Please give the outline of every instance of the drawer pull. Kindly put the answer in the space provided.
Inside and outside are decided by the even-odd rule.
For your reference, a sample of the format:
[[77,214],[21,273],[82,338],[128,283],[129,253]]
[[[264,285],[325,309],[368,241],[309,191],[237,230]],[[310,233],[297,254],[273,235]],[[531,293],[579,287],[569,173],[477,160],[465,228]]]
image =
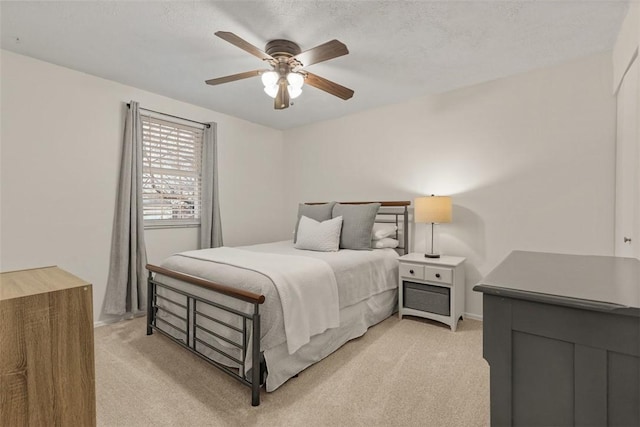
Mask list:
[[414,274],[414,270],[412,269],[410,270],[409,271],[410,274]]
[[442,276],[438,273],[435,274],[436,278],[440,278]]

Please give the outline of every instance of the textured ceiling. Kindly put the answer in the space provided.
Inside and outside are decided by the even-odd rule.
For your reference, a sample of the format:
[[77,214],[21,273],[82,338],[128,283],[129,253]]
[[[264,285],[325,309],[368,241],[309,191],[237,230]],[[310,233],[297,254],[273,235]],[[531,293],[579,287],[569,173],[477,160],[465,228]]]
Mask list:
[[[628,5],[627,1],[554,0],[534,1],[272,1],[172,1],[166,2],[132,1],[80,1],[58,2],[4,1],[0,3],[2,48],[276,128],[285,129],[337,117],[430,93],[437,93],[530,70],[612,48]],[[307,85],[291,108],[277,112],[273,108],[273,101],[264,94],[259,77],[213,87],[203,84],[206,79],[262,68],[261,60],[214,36],[217,30],[231,31],[262,49],[269,39],[283,38],[295,41],[305,50],[335,38],[348,45],[350,54],[327,62],[310,66],[309,71],[353,89],[356,94],[346,102]]]

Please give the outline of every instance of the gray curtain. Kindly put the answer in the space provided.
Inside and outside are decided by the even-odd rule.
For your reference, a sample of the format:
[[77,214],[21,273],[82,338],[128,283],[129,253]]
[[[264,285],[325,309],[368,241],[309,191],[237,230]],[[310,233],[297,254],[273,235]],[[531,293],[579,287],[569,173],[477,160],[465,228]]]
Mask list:
[[219,202],[218,181],[217,160],[217,124],[212,122],[204,130],[204,134],[202,160],[202,185],[201,189],[202,193],[200,249],[210,248],[219,247],[223,245]]
[[144,238],[143,212],[142,205],[142,124],[140,116],[138,102],[131,101],[129,109],[126,116],[117,201],[112,237],[111,254],[104,313],[113,314],[137,313],[146,311],[146,250]]

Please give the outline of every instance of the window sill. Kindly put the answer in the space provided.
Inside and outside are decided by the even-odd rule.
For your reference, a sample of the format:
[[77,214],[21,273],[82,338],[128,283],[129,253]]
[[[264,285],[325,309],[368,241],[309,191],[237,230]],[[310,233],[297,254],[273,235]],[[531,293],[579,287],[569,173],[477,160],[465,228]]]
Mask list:
[[144,223],[144,230],[155,229],[163,229],[186,228],[200,228],[200,222],[186,221],[172,221],[166,220],[164,221],[148,221]]

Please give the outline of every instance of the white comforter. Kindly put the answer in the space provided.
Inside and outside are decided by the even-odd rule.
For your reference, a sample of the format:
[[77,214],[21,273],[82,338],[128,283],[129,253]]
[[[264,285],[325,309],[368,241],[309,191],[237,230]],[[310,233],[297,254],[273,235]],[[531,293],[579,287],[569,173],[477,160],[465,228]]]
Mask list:
[[[247,251],[313,258],[325,261],[333,271],[337,284],[339,310],[365,300],[372,296],[397,287],[397,252],[392,249],[378,249],[370,251],[341,250],[337,252],[316,252],[295,249],[291,240],[238,248]],[[166,268],[205,279],[228,286],[239,288],[265,296],[265,303],[260,306],[261,320],[261,350],[271,349],[287,341],[283,308],[279,292],[271,280],[263,274],[230,265],[218,264],[212,269],[211,262],[191,257],[183,256],[184,253],[174,255],[166,259],[161,265]],[[162,282],[206,299],[214,299],[239,310],[250,310],[250,304],[222,295],[215,294],[208,290],[164,277]],[[230,347],[221,342],[223,346]]]
[[310,341],[311,337],[340,325],[337,284],[334,272],[326,261],[311,257],[300,256],[299,254],[289,255],[260,252],[236,248],[222,247],[218,248],[185,252],[177,255],[183,257],[196,259],[215,264],[222,264],[256,272],[268,277],[277,289],[282,308],[285,333],[289,354],[292,354]]

